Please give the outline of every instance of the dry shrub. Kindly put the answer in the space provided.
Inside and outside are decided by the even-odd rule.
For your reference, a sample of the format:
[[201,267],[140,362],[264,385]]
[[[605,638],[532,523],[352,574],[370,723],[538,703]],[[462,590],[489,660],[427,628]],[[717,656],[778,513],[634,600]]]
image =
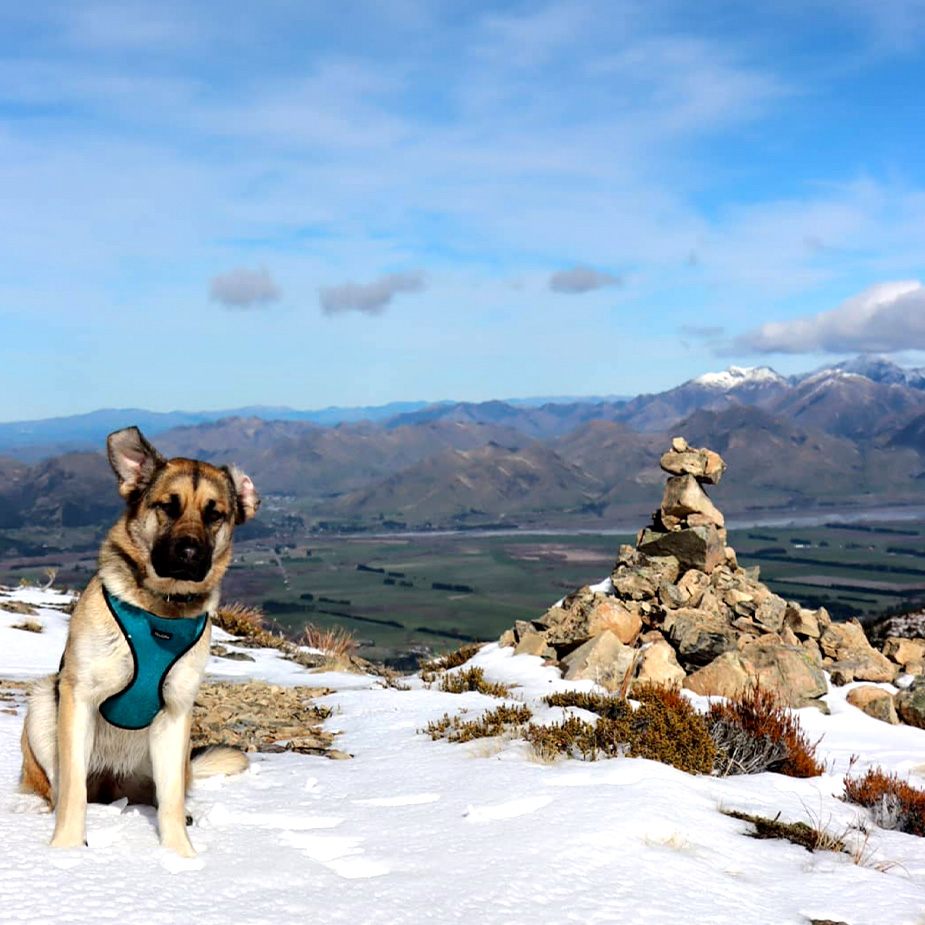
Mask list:
[[439,686],[440,690],[451,693],[477,692],[495,697],[510,697],[510,689],[502,683],[490,682],[485,679],[483,668],[473,666],[465,670],[454,673],[444,673]]
[[676,689],[663,686],[646,685],[634,691],[633,698],[641,704],[636,710],[620,696],[575,692],[550,695],[545,700],[550,706],[577,707],[599,714],[594,726],[571,715],[559,724],[547,727],[528,726],[526,737],[541,758],[547,760],[555,753],[588,760],[625,755],[646,758],[668,764],[689,773],[711,773],[715,750],[706,721]]
[[845,800],[871,809],[874,822],[881,827],[919,836],[925,836],[925,791],[914,787],[894,773],[887,773],[878,765],[859,777],[848,775],[845,779]]
[[803,847],[808,851],[825,850],[840,852],[846,851],[846,846],[841,837],[832,833],[820,825],[812,825],[802,822],[785,823],[780,821],[779,814],[773,819],[731,810],[721,810],[724,815],[750,823],[755,829],[748,834],[755,839],[783,839]]
[[444,738],[454,742],[465,742],[477,739],[493,737],[516,732],[532,718],[532,713],[526,705],[512,705],[504,704],[493,710],[488,711],[477,720],[464,720],[459,716],[451,718],[447,713],[439,720],[428,724],[424,731],[434,740]]
[[803,778],[818,776],[824,772],[824,767],[816,758],[816,744],[810,743],[794,715],[769,691],[757,688],[736,699],[711,704],[708,721],[711,736],[716,746],[715,771],[721,776],[776,771],[788,776]]
[[483,644],[467,644],[445,655],[437,656],[431,659],[422,661],[420,667],[424,681],[433,681],[436,673],[442,670],[449,670],[461,666],[471,659],[480,649]]
[[348,630],[342,627],[322,627],[309,623],[305,627],[301,641],[301,645],[318,650],[328,657],[338,661],[348,661],[359,645],[353,634]]

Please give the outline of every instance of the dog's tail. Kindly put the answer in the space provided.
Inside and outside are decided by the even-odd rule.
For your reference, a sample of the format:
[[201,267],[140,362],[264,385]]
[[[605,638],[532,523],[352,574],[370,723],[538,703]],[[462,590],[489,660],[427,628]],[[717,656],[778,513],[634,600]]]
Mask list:
[[193,749],[191,755],[191,776],[195,781],[216,775],[230,775],[240,773],[246,770],[248,766],[248,759],[245,752],[229,746],[213,745],[211,746],[201,746]]

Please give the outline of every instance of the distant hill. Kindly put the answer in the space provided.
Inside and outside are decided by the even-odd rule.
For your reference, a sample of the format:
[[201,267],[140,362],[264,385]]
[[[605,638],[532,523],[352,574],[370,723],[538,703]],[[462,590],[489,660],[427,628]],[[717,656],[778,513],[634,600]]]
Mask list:
[[[134,410],[108,411],[52,421],[0,426],[0,528],[106,523],[119,508],[113,477],[101,452],[68,452],[35,463],[41,445],[27,440],[78,439],[100,451],[111,428],[137,422],[166,455],[181,455],[243,466],[269,500],[260,522],[302,518],[307,526],[323,521],[372,528],[386,520],[408,524],[446,526],[522,518],[540,524],[544,516],[586,525],[596,517],[616,517],[621,509],[644,504],[663,477],[657,463],[672,434],[721,451],[731,467],[721,489],[726,510],[803,510],[816,505],[866,505],[925,502],[925,374],[866,356],[805,375],[786,378],[766,367],[730,369],[700,376],[663,393],[613,401],[407,403],[371,409],[328,409],[332,414],[365,413],[376,419],[342,420],[334,425],[310,419],[326,413],[271,409],[213,419],[206,411],[158,415]],[[4,436],[19,446],[17,451],[2,450]]]

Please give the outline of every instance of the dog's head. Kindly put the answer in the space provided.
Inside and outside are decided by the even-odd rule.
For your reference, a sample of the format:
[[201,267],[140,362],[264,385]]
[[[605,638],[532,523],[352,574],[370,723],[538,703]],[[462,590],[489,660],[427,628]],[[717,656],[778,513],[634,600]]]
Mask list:
[[124,524],[135,548],[147,561],[137,563],[149,588],[164,593],[192,593],[215,586],[230,561],[232,529],[254,515],[260,502],[252,480],[235,467],[216,467],[208,463],[182,458],[164,459],[134,426],[110,434],[107,443],[109,460],[119,480],[119,491],[128,504]]

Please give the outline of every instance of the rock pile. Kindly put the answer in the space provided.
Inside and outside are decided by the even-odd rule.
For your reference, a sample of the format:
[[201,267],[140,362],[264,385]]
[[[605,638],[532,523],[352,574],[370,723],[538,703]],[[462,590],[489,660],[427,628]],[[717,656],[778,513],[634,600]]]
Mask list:
[[[669,475],[662,501],[650,524],[638,532],[636,546],[622,545],[610,578],[597,586],[578,589],[534,621],[520,621],[501,637],[500,644],[514,646],[517,653],[537,654],[559,665],[566,679],[589,678],[612,688],[650,682],[681,686],[704,695],[736,696],[757,685],[778,695],[782,702],[794,707],[815,703],[827,692],[826,670],[835,684],[857,681],[893,681],[901,671],[921,673],[925,662],[925,641],[889,639],[883,653],[871,646],[859,622],[833,623],[824,607],[812,611],[772,593],[759,579],[759,568],[740,568],[734,550],[728,546],[724,518],[703,487],[719,483],[726,467],[721,457],[708,449],[690,448],[684,438],[675,438],[660,464]],[[871,713],[892,722],[890,710],[870,694]],[[920,697],[925,702],[925,678]]]

